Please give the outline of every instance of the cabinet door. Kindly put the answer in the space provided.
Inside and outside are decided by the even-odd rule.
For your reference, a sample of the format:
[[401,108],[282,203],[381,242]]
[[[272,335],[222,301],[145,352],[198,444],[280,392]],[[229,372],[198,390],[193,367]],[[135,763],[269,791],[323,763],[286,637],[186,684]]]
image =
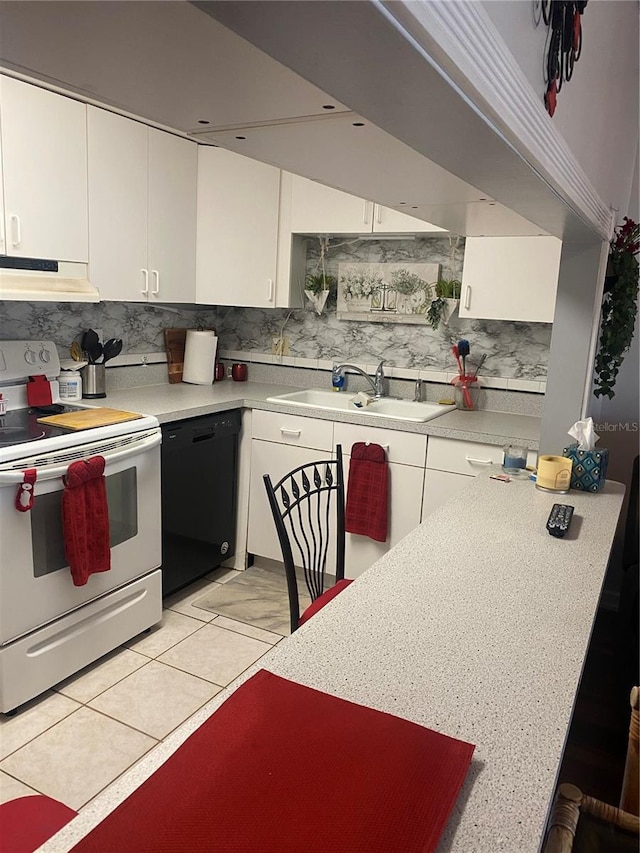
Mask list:
[[331,453],[306,448],[290,446],[254,439],[252,445],[247,551],[250,553],[282,562],[282,553],[279,543],[272,514],[267,499],[263,478],[264,473],[269,473],[274,484],[289,471],[296,467],[324,458],[331,458]]
[[149,226],[148,241],[150,284],[149,301],[156,302],[195,303],[196,225],[197,183],[197,144],[169,133],[149,128],[149,192],[148,218]]
[[462,296],[459,311],[459,317],[536,322],[553,322],[562,241],[554,237],[534,236],[530,237],[470,237],[466,238],[462,283]]
[[86,106],[79,102],[11,78],[2,77],[0,81],[1,90],[3,170],[8,255],[88,263],[87,161]]
[[298,176],[293,176],[291,208],[291,232],[296,233],[322,234],[331,233],[371,233],[373,225],[373,203]]
[[373,220],[373,233],[431,233],[436,234],[440,232],[446,233],[444,229],[422,220],[379,204],[375,204]]
[[[420,523],[424,473],[424,469],[411,466],[401,465],[390,463],[389,468],[389,520],[387,541],[383,543],[375,541],[363,535],[347,533],[345,553],[345,577],[350,578],[358,577],[386,553]],[[346,489],[348,493],[350,456],[344,456]]]
[[201,146],[198,153],[197,252],[197,302],[207,304],[264,307],[275,307],[276,267],[278,244],[278,220],[280,181],[280,169],[223,149]]
[[[2,117],[0,113],[0,255],[7,254],[7,249],[5,239],[5,225],[4,204],[2,150]],[[1,94],[2,78],[0,78],[0,96]]]
[[147,215],[148,209],[147,174],[148,152],[148,128],[141,123],[89,105],[88,112],[89,216],[90,240],[89,273],[92,284],[97,287],[103,300],[133,301],[146,301],[148,288]]
[[425,476],[421,520],[423,520],[436,509],[461,492],[474,480],[473,476],[427,469]]

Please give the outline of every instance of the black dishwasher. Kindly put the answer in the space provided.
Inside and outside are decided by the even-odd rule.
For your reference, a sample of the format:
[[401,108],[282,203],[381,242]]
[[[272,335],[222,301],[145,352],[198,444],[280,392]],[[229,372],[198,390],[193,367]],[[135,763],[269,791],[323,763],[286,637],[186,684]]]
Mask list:
[[241,416],[238,409],[179,421],[162,425],[162,575],[163,595],[168,595],[215,568],[234,554],[236,514],[236,484],[238,449],[238,436],[241,426]]

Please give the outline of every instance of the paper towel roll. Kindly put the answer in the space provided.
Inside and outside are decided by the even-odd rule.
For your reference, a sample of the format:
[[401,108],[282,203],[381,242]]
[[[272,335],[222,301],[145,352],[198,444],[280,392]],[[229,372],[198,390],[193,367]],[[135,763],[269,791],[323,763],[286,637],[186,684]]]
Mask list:
[[210,330],[188,330],[186,337],[184,361],[182,381],[192,384],[207,385],[212,384],[214,380],[215,361],[218,339],[214,332]]

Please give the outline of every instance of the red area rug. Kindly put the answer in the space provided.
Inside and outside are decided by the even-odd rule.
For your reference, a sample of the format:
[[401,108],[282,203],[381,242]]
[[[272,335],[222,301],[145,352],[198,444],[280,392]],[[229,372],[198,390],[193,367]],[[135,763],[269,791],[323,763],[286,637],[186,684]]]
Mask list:
[[77,853],[133,852],[140,853],[321,853],[336,851],[343,853],[426,853],[435,849],[471,761],[474,746],[398,718],[322,693],[261,670],[239,688],[150,778],[73,849]]

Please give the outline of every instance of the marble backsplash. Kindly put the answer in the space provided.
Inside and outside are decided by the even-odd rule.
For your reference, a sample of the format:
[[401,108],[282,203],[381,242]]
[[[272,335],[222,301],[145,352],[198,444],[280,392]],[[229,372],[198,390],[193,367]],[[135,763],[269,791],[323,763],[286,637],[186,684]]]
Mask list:
[[[224,307],[173,306],[167,307],[135,303],[62,304],[0,301],[0,339],[50,339],[56,341],[61,357],[68,357],[68,347],[81,331],[90,327],[102,329],[104,338],[121,337],[124,343],[123,354],[164,352],[163,328],[170,327],[216,326],[222,350],[249,353],[271,353],[273,338],[282,334],[289,339],[289,355],[303,358],[374,363],[384,358],[390,366],[448,371],[457,369],[449,348],[459,339],[468,338],[471,344],[471,362],[485,352],[487,357],[482,373],[489,377],[531,380],[546,380],[551,333],[551,325],[496,321],[460,320],[455,313],[447,325],[434,330],[429,325],[387,324],[337,320],[335,301],[329,303],[323,315],[318,316],[309,303],[297,310]],[[345,238],[332,238],[326,256],[326,271],[336,275],[338,262],[440,262],[444,277],[462,277],[463,242],[452,261],[449,238],[368,241]],[[307,271],[316,272],[320,266],[320,241],[308,240]]]
[[[456,365],[449,349],[460,337],[469,339],[471,346],[471,362],[485,352],[488,356],[481,372],[487,376],[515,379],[546,380],[552,326],[548,324],[459,319],[456,312],[447,325],[434,330],[428,325],[391,324],[338,320],[335,301],[328,303],[325,313],[318,317],[309,302],[300,310],[236,308],[218,307],[217,326],[222,346],[225,350],[270,353],[273,338],[281,334],[289,338],[289,355],[305,358],[375,363],[382,358],[391,366],[436,370],[455,371]],[[452,264],[448,238],[421,238],[414,241],[369,241],[332,238],[325,262],[326,272],[337,276],[338,262],[433,262],[441,264],[443,278],[462,278],[463,247]],[[307,271],[316,272],[320,269],[319,242],[309,240],[307,255]]]
[[166,307],[136,303],[103,302],[99,303],[57,303],[0,301],[0,339],[20,340],[37,339],[55,340],[61,358],[69,358],[69,345],[83,331],[89,328],[101,329],[105,340],[114,337],[123,339],[123,354],[165,352],[163,330],[168,327],[189,328],[215,325],[216,313],[214,309],[195,306]]

